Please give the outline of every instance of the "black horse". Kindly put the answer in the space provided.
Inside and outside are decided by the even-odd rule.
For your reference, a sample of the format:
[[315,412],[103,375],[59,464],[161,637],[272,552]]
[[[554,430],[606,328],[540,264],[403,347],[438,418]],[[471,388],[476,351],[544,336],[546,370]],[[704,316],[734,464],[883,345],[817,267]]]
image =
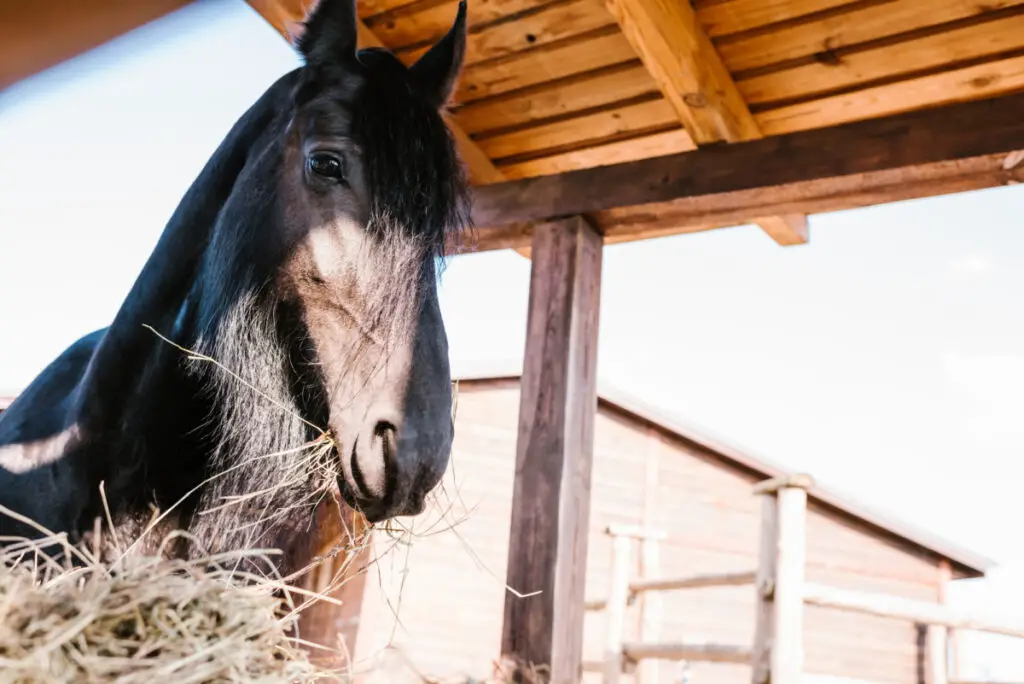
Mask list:
[[[384,49],[358,49],[355,0],[320,0],[297,43],[305,64],[275,82],[233,127],[181,201],[111,325],[80,339],[49,365],[0,417],[0,504],[72,539],[82,539],[107,509],[122,540],[145,530],[156,510],[173,512],[166,523],[193,538],[183,553],[232,551],[257,545],[288,549],[306,532],[322,493],[335,486],[343,499],[373,522],[419,512],[447,466],[453,434],[451,385],[446,335],[437,300],[437,279],[446,249],[469,225],[469,198],[463,168],[441,115],[456,82],[465,49],[465,6],[462,2],[450,32],[409,68]],[[0,535],[32,535],[31,528],[0,514]]]

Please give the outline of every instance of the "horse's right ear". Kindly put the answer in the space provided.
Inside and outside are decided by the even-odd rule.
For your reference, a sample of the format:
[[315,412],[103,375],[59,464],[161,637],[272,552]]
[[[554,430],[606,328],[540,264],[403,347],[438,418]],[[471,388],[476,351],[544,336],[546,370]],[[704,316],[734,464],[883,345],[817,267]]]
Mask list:
[[308,19],[304,22],[304,27],[296,42],[307,64],[316,66],[330,63],[347,62],[356,58],[358,34],[356,0],[319,0]]

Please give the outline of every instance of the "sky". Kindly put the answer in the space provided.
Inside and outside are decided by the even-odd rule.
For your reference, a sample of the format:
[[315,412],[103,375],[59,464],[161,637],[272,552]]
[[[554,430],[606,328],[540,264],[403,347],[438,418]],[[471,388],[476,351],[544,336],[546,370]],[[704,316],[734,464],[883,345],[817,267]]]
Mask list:
[[[1024,187],[1009,187],[813,216],[809,245],[781,248],[753,225],[607,247],[603,267],[599,362],[602,379],[775,462],[810,472],[820,483],[997,560],[1000,565],[986,580],[955,583],[952,599],[955,604],[1024,617],[1024,354]],[[204,2],[185,9],[0,94],[0,393],[19,391],[75,338],[109,323],[184,192],[233,123],[276,77],[300,64],[290,47],[243,2]],[[510,251],[464,255],[451,259],[441,281],[441,299],[454,365],[522,358],[531,262]],[[964,634],[965,676],[1024,679],[1024,642]]]

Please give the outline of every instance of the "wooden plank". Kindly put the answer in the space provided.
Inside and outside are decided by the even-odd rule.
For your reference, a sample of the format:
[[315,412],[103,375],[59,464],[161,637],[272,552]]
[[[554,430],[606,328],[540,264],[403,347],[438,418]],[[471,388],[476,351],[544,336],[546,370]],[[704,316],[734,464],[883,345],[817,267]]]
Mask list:
[[794,59],[810,57],[831,50],[841,50],[901,34],[929,29],[937,31],[943,29],[942,24],[970,18],[973,21],[1012,6],[1024,5],[1024,0],[1000,0],[989,5],[980,4],[974,0],[932,0],[926,5],[919,0],[895,0],[881,4],[852,4],[849,11],[828,13],[809,21],[781,26],[769,32],[762,32],[715,41],[718,52],[732,72],[758,68]]
[[606,623],[606,634],[604,650],[603,684],[617,684],[621,679],[623,664],[623,648],[626,611],[629,599],[629,573],[632,538],[625,536],[618,536],[613,539],[610,586],[605,615]]
[[467,132],[473,135],[538,124],[557,117],[566,118],[579,112],[610,106],[644,97],[651,100],[658,94],[657,86],[643,66],[630,63],[537,88],[522,90],[509,95],[473,102],[457,109],[458,119]]
[[653,592],[674,590],[732,586],[740,586],[754,584],[756,580],[756,571],[749,572],[713,573],[676,577],[646,578],[635,580],[629,584],[629,590],[633,593]]
[[634,51],[616,25],[603,28],[547,45],[537,49],[513,54],[506,57],[466,66],[463,70],[455,98],[459,102],[465,103],[570,77],[608,67],[637,61]]
[[[522,51],[531,50],[590,31],[610,26],[615,22],[604,7],[601,0],[568,0],[547,5],[538,11],[516,17],[513,21],[498,22],[471,33],[467,36],[465,63],[470,64],[505,57]],[[407,63],[418,59],[430,46],[423,45],[407,49],[397,49],[396,54]]]
[[913,78],[928,70],[942,70],[974,60],[992,58],[1024,48],[1024,14],[1015,8],[1015,15],[909,40],[893,45],[884,44],[870,49],[839,49],[831,51],[826,59],[812,61],[790,68],[749,76],[741,72],[735,75],[738,88],[749,105],[766,106],[771,103],[783,104],[791,100],[809,99],[856,87],[870,87],[880,80],[892,81],[901,78]]
[[603,144],[516,163],[499,163],[500,170],[510,179],[519,179],[566,172],[580,169],[598,167],[644,159],[654,156],[693,150],[694,146],[689,134],[681,127],[670,131]]
[[697,0],[694,4],[700,21],[706,32],[713,37],[748,31],[774,24],[793,21],[798,18],[828,11],[848,4],[851,0]]
[[953,103],[1001,96],[1024,89],[1024,55],[893,83],[854,91],[824,98],[766,110],[754,116],[766,134],[775,135],[882,117],[912,110],[941,106]]
[[802,678],[804,657],[803,638],[803,588],[806,558],[806,514],[807,492],[804,481],[793,480],[784,483],[775,494],[777,501],[777,531],[775,555],[775,575],[772,593],[772,637],[769,681],[773,684],[799,684]]
[[[687,131],[698,145],[726,141],[730,142],[758,139],[762,134],[727,69],[710,40],[698,23],[695,12],[689,3],[670,0],[607,0],[608,7]],[[765,218],[763,228],[780,246],[807,243],[808,234],[806,218],[801,216],[778,216]]]
[[588,142],[594,144],[611,141],[625,137],[637,137],[645,132],[678,128],[678,123],[675,112],[665,99],[658,99],[607,110],[506,133],[477,139],[480,148],[499,163],[511,157],[519,160],[527,156],[535,158],[569,147],[585,147]]
[[532,243],[533,262],[529,300],[526,347],[521,385],[515,485],[513,492],[507,585],[530,596],[523,598],[506,592],[502,644],[502,659],[520,666],[549,666],[550,681],[555,684],[577,683],[581,676],[584,595],[594,428],[597,406],[596,367],[602,251],[602,238],[584,219],[577,217],[537,228]]
[[751,656],[750,648],[741,646],[717,644],[691,644],[675,642],[663,643],[627,643],[624,647],[624,651],[627,657],[633,660],[640,660],[654,658],[665,660],[722,663],[749,664]]
[[189,4],[191,0],[151,0],[145,3],[134,0],[47,0],[43,2],[16,1],[0,3],[0,92],[22,80],[104,44],[143,25],[156,20]]
[[956,629],[978,631],[1016,637],[1024,639],[1024,624],[1018,619],[990,616],[952,609],[943,605],[881,594],[853,591],[811,583],[807,583],[802,591],[805,604],[923,624],[938,625]]
[[[994,154],[975,158],[837,177],[826,182],[788,184],[779,187],[682,199],[677,201],[603,211],[589,215],[604,233],[607,245],[746,224],[751,216],[788,212],[814,214],[977,190],[1024,182],[1024,165],[1007,165],[1013,158],[1007,154]],[[479,232],[480,248],[487,249],[492,240],[506,245],[519,244],[525,239],[514,225],[491,230],[485,229]]]
[[766,684],[770,681],[772,632],[774,624],[772,594],[774,590],[777,557],[778,518],[776,498],[772,495],[762,495],[761,510],[761,526],[757,578],[756,578],[754,643],[751,660],[752,670],[752,684]]
[[[479,189],[475,194],[473,214],[477,226],[497,226],[561,216],[660,202],[696,203],[711,196],[741,205],[759,191],[800,196],[821,196],[831,185],[852,178],[861,185],[880,172],[938,164],[1010,152],[1024,148],[1024,93],[1001,98],[960,104],[845,125],[823,130],[813,130],[630,162],[496,184]],[[806,212],[799,210],[753,214],[762,216]]]
[[761,134],[736,86],[709,39],[698,25],[695,13],[689,3],[666,0],[607,0],[608,8],[615,17],[627,38],[697,145],[722,141],[758,139]]

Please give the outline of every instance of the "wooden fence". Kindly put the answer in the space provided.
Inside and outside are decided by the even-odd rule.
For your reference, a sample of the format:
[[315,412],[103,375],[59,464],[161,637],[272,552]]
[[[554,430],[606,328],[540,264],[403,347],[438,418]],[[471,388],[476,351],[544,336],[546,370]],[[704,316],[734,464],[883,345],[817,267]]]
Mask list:
[[[951,684],[948,669],[948,646],[950,629],[978,631],[1024,638],[1024,623],[1015,624],[989,616],[975,615],[937,603],[912,600],[879,593],[862,592],[805,582],[807,490],[814,485],[810,476],[801,474],[760,482],[753,491],[762,497],[762,526],[758,567],[750,571],[670,577],[636,578],[629,577],[632,541],[639,540],[644,546],[645,557],[657,558],[656,543],[666,537],[662,533],[633,527],[609,526],[606,531],[612,538],[612,569],[609,593],[606,599],[586,601],[587,611],[605,611],[607,627],[603,662],[584,663],[584,670],[602,672],[604,684],[619,684],[623,674],[648,663],[648,669],[640,672],[640,682],[657,681],[656,669],[649,668],[659,660],[750,664],[752,684],[799,684],[803,673],[803,610],[808,605],[905,621],[927,626],[927,684]],[[687,643],[654,639],[650,616],[645,615],[640,642],[624,641],[626,608],[639,596],[655,595],[659,592],[751,585],[757,597],[753,646],[709,643]]]

